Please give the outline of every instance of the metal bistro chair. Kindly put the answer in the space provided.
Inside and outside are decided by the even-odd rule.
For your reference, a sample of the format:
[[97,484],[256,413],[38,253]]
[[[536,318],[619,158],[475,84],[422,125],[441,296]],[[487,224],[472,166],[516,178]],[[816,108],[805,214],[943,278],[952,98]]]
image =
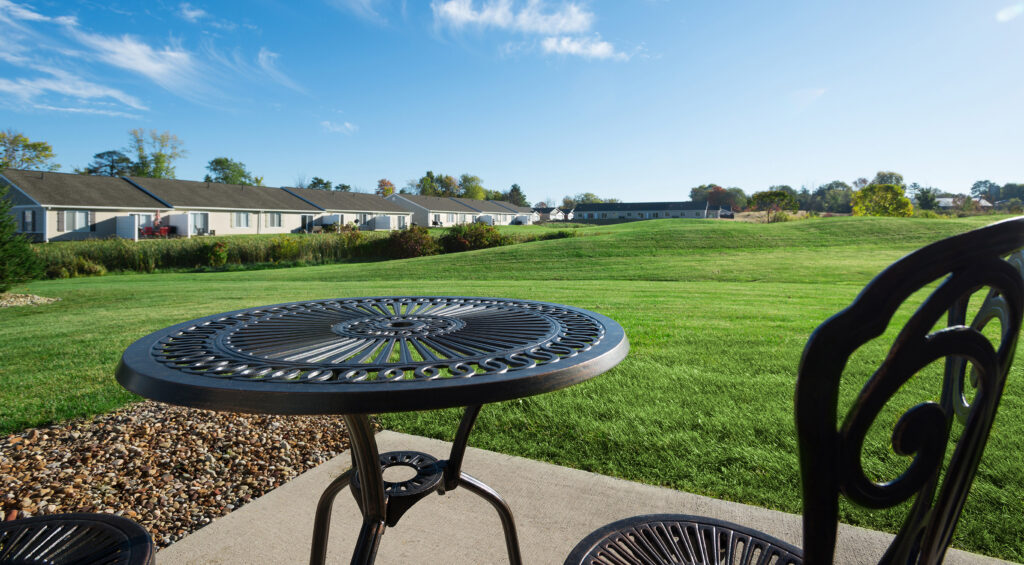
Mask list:
[[[1024,218],[1007,220],[926,246],[896,262],[870,282],[851,305],[819,326],[807,342],[798,372],[795,405],[803,494],[803,550],[752,529],[721,521],[687,515],[649,515],[625,519],[598,529],[578,544],[564,563],[595,565],[694,563],[765,564],[832,563],[835,552],[840,493],[859,505],[875,509],[894,507],[916,496],[904,522],[881,563],[940,563],[949,545],[989,434],[1015,350],[1024,307],[1024,252]],[[895,425],[891,440],[895,454],[914,457],[900,477],[880,484],[867,477],[860,461],[866,435],[885,405],[914,374],[936,360],[946,361],[940,403],[924,402],[907,410]],[[904,325],[883,362],[866,383],[843,420],[837,418],[840,379],[850,356],[861,346],[882,334],[900,305],[915,292],[936,282],[940,282]],[[964,426],[943,477],[941,473],[954,418]],[[976,315],[967,326],[968,301],[976,292],[988,290]],[[992,319],[998,319],[1002,334],[995,345],[980,332]],[[965,387],[974,386],[973,400],[966,401]],[[966,386],[968,360],[973,368]],[[946,315],[945,328],[935,329]]]
[[71,513],[36,517],[0,522],[0,564],[23,565],[153,565],[155,549],[151,538],[145,529],[129,519],[107,514]]

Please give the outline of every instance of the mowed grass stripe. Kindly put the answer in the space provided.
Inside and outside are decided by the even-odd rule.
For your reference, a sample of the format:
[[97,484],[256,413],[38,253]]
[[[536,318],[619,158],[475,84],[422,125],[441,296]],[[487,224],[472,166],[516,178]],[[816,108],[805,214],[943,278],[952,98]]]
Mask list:
[[[563,391],[485,407],[471,441],[474,446],[727,499],[799,513],[800,495],[792,403],[796,367],[807,336],[819,323],[848,304],[870,278],[896,258],[931,241],[982,225],[982,220],[919,221],[835,218],[765,226],[710,222],[666,221],[584,228],[591,235],[460,254],[400,261],[247,272],[117,276],[31,283],[28,291],[64,299],[54,305],[0,310],[0,399],[5,407],[0,420],[4,431],[109,410],[135,398],[118,387],[112,376],[118,358],[129,342],[167,325],[216,312],[292,300],[396,294],[449,294],[514,297],[565,303],[598,311],[621,322],[633,344],[629,357],[611,372]],[[995,428],[955,541],[958,547],[1020,561],[1024,527],[1014,518],[1024,506],[1024,370],[1013,369]],[[458,425],[458,410],[382,415],[382,422],[391,429],[449,439]],[[907,404],[937,395],[937,370],[913,380],[907,395],[884,413],[867,446],[870,453],[887,451],[892,426]],[[894,532],[903,518],[898,512],[868,512],[844,505],[844,521]],[[895,334],[890,331],[851,361],[850,370],[863,380],[883,357]],[[871,469],[882,476],[899,474],[903,459],[897,457]],[[860,384],[843,388],[842,403],[849,404]],[[906,307],[893,324],[901,323],[913,310]]]

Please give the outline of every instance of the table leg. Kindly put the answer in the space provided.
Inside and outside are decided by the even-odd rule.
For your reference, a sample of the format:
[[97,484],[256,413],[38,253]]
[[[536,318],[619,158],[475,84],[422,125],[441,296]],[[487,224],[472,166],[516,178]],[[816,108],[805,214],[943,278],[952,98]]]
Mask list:
[[497,492],[475,478],[465,473],[460,473],[459,485],[487,500],[497,511],[501,520],[504,533],[509,560],[512,565],[521,565],[522,561],[518,539],[513,517],[510,508]]
[[333,481],[322,495],[317,510],[314,527],[314,534],[310,558],[310,565],[323,565],[325,561],[330,522],[331,508],[336,494],[350,483],[353,473],[358,472],[360,476],[361,495],[360,506],[363,516],[363,523],[351,563],[366,564],[373,563],[379,542],[385,526],[386,501],[378,451],[372,426],[367,415],[344,415],[350,443],[350,450],[353,466],[344,474]]

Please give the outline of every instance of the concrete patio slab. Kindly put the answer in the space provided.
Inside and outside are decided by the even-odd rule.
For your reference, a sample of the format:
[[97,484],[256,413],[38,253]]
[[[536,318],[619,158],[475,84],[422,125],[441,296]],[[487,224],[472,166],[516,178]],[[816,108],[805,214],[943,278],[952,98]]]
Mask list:
[[[645,513],[681,513],[701,515],[736,522],[800,545],[800,516],[612,478],[469,447],[462,469],[497,490],[513,508],[525,564],[560,564],[577,542],[595,529],[614,520]],[[160,551],[157,558],[161,565],[207,564],[302,563],[308,560],[315,506],[322,490],[351,464],[346,452]],[[397,526],[385,532],[376,563],[501,564],[507,562],[500,521],[491,505],[462,488],[443,496],[428,496],[408,512]],[[347,491],[340,494],[335,504],[327,562],[348,564],[361,521],[355,501]],[[892,536],[887,534],[845,525],[840,527],[839,564],[876,563]],[[419,450],[443,458],[451,446],[447,442],[385,431],[377,435],[380,451]],[[999,563],[1003,561],[951,549],[945,562],[954,564]]]

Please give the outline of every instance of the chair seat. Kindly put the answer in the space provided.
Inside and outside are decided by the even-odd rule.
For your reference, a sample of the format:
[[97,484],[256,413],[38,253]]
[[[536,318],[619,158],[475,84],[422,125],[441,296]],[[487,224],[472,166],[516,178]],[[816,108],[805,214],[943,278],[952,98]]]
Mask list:
[[757,531],[724,521],[696,516],[672,514],[657,514],[632,517],[609,524],[593,532],[577,545],[566,560],[564,565],[655,565],[665,564],[708,565],[722,563],[733,565],[786,565],[802,563],[802,553],[799,548]]
[[151,565],[154,561],[154,546],[151,538],[143,527],[128,519],[106,514],[72,513],[28,518],[4,522],[0,522],[0,565],[82,565],[93,564],[116,565]]

